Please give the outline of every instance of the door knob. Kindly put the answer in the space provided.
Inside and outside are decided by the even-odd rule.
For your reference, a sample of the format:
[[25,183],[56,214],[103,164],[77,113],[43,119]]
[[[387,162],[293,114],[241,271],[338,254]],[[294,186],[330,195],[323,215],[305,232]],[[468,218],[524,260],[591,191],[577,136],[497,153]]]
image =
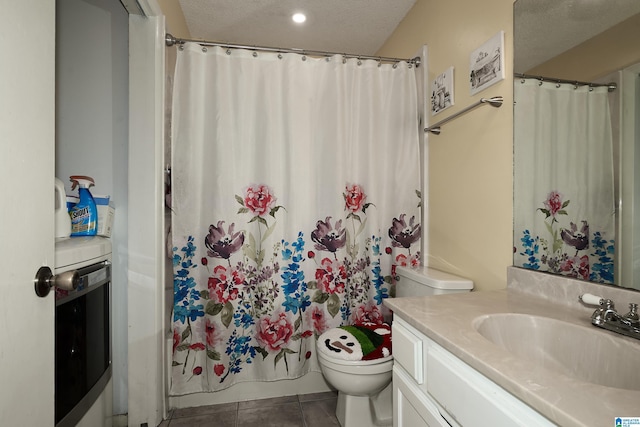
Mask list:
[[40,268],[36,274],[34,281],[34,286],[36,294],[40,297],[46,297],[53,286],[67,290],[75,290],[78,286],[80,282],[79,274],[76,270],[72,270],[56,275],[54,275],[49,267],[44,266]]

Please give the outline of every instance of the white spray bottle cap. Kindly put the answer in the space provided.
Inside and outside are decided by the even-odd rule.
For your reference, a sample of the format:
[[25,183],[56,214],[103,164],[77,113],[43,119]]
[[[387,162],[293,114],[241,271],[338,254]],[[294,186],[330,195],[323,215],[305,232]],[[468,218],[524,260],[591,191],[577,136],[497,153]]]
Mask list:
[[88,188],[95,185],[95,183],[94,179],[88,176],[75,175],[71,176],[70,175],[70,180],[72,183],[72,190],[74,190],[78,185],[82,188]]

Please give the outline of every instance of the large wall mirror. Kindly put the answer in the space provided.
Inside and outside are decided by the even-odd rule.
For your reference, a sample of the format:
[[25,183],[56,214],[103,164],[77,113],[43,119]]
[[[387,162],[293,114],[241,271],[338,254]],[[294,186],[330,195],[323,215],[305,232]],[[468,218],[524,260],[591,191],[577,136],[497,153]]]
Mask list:
[[640,290],[640,42],[640,0],[516,0],[514,7],[514,266]]

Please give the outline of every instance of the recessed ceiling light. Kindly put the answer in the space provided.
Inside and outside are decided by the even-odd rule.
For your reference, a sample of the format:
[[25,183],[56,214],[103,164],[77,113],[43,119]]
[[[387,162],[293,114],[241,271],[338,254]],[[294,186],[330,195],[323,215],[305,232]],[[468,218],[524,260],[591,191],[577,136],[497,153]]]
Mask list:
[[292,20],[296,23],[303,23],[306,21],[306,17],[305,14],[301,13],[295,13],[294,15],[293,13]]

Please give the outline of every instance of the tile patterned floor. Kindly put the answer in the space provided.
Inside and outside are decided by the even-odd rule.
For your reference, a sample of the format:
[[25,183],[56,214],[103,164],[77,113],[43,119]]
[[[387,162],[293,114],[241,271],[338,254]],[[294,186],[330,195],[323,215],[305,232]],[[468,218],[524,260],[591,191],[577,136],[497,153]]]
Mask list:
[[335,415],[337,396],[336,392],[327,392],[248,401],[199,407],[178,409],[171,411],[169,419],[162,422],[159,427],[256,427],[341,427]]

